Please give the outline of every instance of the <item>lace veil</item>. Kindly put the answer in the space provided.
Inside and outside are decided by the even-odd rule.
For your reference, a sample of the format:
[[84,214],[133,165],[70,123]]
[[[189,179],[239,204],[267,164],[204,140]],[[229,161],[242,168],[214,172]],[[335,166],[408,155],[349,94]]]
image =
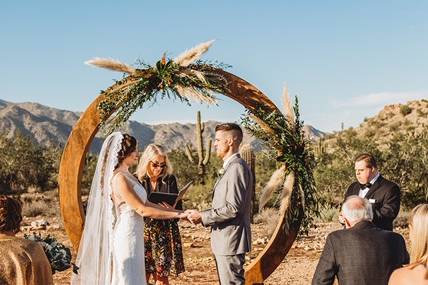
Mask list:
[[114,132],[105,139],[100,152],[88,199],[84,228],[80,243],[78,254],[76,260],[76,265],[79,267],[78,274],[73,274],[71,283],[84,285],[88,284],[95,285],[101,285],[110,284],[112,272],[112,231],[115,220],[114,207],[111,197],[112,192],[111,181],[114,169],[118,162],[118,152],[120,151],[123,135],[119,132]]

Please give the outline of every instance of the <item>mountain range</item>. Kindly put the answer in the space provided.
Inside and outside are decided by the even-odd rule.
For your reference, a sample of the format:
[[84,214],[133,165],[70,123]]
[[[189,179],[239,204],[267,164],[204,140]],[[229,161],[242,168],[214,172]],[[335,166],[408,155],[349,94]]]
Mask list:
[[[45,146],[64,146],[74,125],[82,113],[58,109],[35,103],[14,103],[0,100],[0,132],[5,133],[10,137],[18,132]],[[171,123],[150,125],[130,120],[124,126],[122,130],[138,138],[140,149],[151,143],[156,143],[162,145],[168,150],[180,148],[189,143],[193,144],[195,135],[195,124]],[[325,135],[325,133],[309,125],[305,125],[304,129],[307,137],[311,139],[316,139]],[[213,121],[207,121],[205,124],[204,138],[214,138],[215,126],[221,122]],[[261,142],[244,131],[244,143],[248,143],[257,149],[261,147]],[[98,133],[91,146],[91,151],[98,152],[102,143],[102,136]]]

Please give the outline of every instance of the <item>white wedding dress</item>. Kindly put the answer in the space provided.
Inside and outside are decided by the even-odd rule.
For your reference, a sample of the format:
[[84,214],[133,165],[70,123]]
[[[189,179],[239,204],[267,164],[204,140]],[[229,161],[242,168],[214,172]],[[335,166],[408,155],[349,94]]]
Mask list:
[[[87,205],[84,227],[76,259],[77,273],[72,273],[71,285],[146,285],[145,264],[144,229],[144,221],[142,216],[138,214],[122,199],[119,189],[115,189],[114,180],[118,175],[115,171],[118,161],[118,153],[121,149],[121,144],[123,136],[119,131],[108,136],[103,143],[92,182]],[[146,202],[147,198],[146,191],[136,178],[128,172],[119,172],[126,177],[129,184],[142,201]]]
[[[113,186],[112,188],[116,213],[116,222],[113,229],[112,254],[113,258],[113,263],[112,284],[117,285],[139,285],[146,284],[145,265],[144,230],[144,220],[142,216],[137,213],[122,199],[118,190]],[[142,185],[130,173],[118,172],[124,175],[135,192],[144,203],[147,199],[146,192]],[[116,174],[112,180],[114,186],[114,181],[118,174]]]

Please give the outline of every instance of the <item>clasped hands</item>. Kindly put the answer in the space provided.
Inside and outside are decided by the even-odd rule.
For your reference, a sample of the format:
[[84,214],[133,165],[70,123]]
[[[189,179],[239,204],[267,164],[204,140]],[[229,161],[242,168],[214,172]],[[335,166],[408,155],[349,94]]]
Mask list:
[[192,209],[194,210],[187,210],[179,214],[178,217],[181,219],[185,219],[192,223],[193,224],[198,224],[202,222],[202,217],[200,212],[196,210]]
[[[189,209],[182,212],[178,212],[178,213],[177,217],[180,219],[185,219],[192,223],[193,224],[198,224],[202,222],[202,217],[200,212],[194,209]],[[161,203],[162,206],[169,209],[174,209],[176,205],[172,206],[168,205],[170,204],[165,203]]]

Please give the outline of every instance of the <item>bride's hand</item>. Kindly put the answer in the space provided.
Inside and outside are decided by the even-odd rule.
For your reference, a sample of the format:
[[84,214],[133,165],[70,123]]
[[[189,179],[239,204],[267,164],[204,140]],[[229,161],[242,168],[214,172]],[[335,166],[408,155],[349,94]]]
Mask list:
[[165,202],[163,202],[159,204],[161,206],[168,209],[174,209],[174,207]]
[[187,219],[188,215],[184,212],[178,212],[177,216],[176,217],[180,219]]

